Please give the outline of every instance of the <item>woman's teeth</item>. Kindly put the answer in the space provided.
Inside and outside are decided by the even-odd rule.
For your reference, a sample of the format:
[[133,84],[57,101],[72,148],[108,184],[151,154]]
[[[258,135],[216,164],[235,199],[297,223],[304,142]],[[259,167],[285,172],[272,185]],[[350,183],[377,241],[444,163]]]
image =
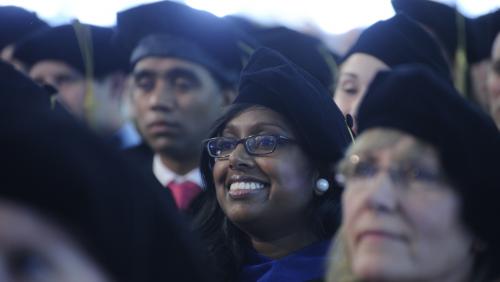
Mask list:
[[230,185],[230,189],[228,190],[251,190],[262,189],[264,188],[264,184],[256,182],[235,182]]

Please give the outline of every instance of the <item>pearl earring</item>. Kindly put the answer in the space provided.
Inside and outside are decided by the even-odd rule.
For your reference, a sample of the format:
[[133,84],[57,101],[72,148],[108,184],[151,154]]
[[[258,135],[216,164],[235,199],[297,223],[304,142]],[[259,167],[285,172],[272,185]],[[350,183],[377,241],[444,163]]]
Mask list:
[[325,178],[321,178],[317,180],[316,185],[316,190],[315,188],[316,193],[321,195],[322,194],[326,192],[329,188],[330,184],[329,184],[328,180],[324,179]]

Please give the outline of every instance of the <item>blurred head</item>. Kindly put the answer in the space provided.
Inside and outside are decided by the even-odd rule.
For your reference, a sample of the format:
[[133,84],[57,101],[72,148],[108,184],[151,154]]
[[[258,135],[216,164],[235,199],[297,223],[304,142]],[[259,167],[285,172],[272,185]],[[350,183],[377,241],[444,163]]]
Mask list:
[[499,229],[490,223],[495,213],[499,179],[496,169],[500,153],[500,134],[490,118],[459,95],[452,85],[434,72],[422,66],[402,66],[377,74],[360,105],[358,113],[359,137],[342,162],[338,179],[345,182],[346,190],[343,195],[343,240],[349,269],[359,280],[376,281],[483,281],[491,281],[498,276],[496,264],[499,255],[498,240]]
[[86,249],[62,226],[39,212],[30,208],[5,199],[0,199],[0,255],[1,259],[0,268],[0,277],[2,281],[62,281],[75,282],[94,281],[99,282],[112,281],[105,270],[88,254]]
[[356,144],[351,147],[340,165],[340,172],[345,182],[345,190],[343,196],[343,233],[347,255],[354,275],[364,281],[466,281],[469,277],[474,260],[473,245],[473,237],[466,227],[461,217],[462,201],[455,188],[448,182],[436,149],[430,145],[402,132],[388,129],[375,128],[366,131],[358,137]]
[[489,111],[500,130],[500,33],[498,33],[494,42],[492,49],[491,60],[492,60],[490,69],[488,71],[487,82],[487,86],[489,97]]
[[[194,255],[195,244],[185,226],[175,217],[176,211],[157,183],[135,169],[79,122],[69,118],[65,112],[52,110],[46,93],[13,69],[0,64],[3,100],[0,104],[1,132],[2,160],[9,164],[0,174],[3,183],[0,188],[0,231],[1,281],[12,281],[4,277],[11,277],[17,281],[158,281],[166,279],[200,281],[204,275],[195,269],[203,266]],[[189,265],[189,274],[181,269]]]
[[38,30],[49,28],[48,24],[39,18],[36,13],[28,11],[23,8],[15,6],[0,6],[0,59],[13,65],[20,71],[25,71],[25,66],[20,61],[13,57],[15,43],[32,33]]
[[111,40],[114,31],[110,28],[81,24],[77,22],[38,31],[21,40],[15,47],[13,57],[27,66],[29,76],[37,82],[43,84],[48,84],[57,89],[59,94],[58,99],[78,118],[86,120],[91,126],[106,134],[113,133],[120,127],[123,119],[119,109],[122,105],[122,98],[125,86],[124,73],[127,65],[127,61],[120,48],[116,47]]
[[84,75],[76,69],[63,61],[49,60],[45,60],[38,62],[31,67],[28,74],[33,80],[41,85],[46,84],[50,85],[57,89],[60,101],[67,107],[69,111],[77,117],[83,119],[85,114],[84,102],[87,91],[87,85]]

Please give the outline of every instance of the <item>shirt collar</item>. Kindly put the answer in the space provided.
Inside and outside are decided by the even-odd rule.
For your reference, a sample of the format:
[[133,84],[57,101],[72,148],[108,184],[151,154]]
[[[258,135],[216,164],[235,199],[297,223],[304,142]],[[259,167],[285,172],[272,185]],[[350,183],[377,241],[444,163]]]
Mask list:
[[153,172],[156,177],[160,183],[164,186],[168,184],[173,181],[179,183],[185,182],[186,181],[190,181],[196,184],[201,187],[203,187],[202,182],[201,174],[199,168],[196,168],[184,175],[178,175],[172,171],[162,163],[159,155],[155,154],[153,158]]

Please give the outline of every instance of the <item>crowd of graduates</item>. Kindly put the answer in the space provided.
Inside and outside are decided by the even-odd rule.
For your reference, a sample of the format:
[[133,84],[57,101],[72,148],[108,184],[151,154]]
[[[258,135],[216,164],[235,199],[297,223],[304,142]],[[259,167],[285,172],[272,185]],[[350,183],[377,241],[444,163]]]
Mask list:
[[500,228],[495,219],[500,212],[500,73],[500,8],[477,18],[467,18],[455,8],[430,0],[391,0],[396,15],[367,27],[345,54],[338,54],[317,37],[282,26],[264,26],[239,16],[219,17],[173,1],[152,2],[117,12],[115,27],[101,27],[75,21],[52,27],[32,12],[16,6],[0,6],[0,142],[4,167],[0,173],[0,281],[65,282],[230,281],[427,282],[500,281]]

